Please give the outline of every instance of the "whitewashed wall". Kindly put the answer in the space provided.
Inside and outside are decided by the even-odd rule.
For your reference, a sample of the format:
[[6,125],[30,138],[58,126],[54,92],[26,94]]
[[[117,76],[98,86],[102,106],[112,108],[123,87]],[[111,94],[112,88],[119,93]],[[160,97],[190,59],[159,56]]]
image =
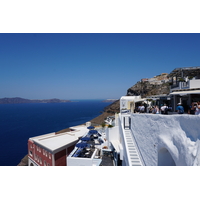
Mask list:
[[199,144],[200,134],[200,130],[199,126],[200,122],[200,116],[186,115],[178,115],[138,114],[132,114],[131,119],[131,130],[135,138],[137,143],[146,165],[151,166],[158,165],[158,152],[163,152],[162,149],[167,150],[169,154],[175,162],[175,165],[183,166],[188,165],[188,166],[195,165],[199,165],[200,161],[200,148]]
[[200,80],[196,79],[198,80],[190,80],[190,88],[193,89],[191,88],[195,89],[193,88],[199,88],[200,84]]

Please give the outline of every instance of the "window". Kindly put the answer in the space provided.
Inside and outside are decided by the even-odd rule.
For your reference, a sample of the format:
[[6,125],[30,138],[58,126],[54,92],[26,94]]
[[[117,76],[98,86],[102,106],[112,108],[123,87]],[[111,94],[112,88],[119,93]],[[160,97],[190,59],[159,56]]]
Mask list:
[[49,159],[51,159],[51,153],[49,153]]
[[35,159],[37,162],[38,158],[38,157],[39,156],[35,155]]
[[29,151],[29,155],[33,156],[32,151]]
[[46,166],[47,165],[45,159],[44,162],[44,166]]

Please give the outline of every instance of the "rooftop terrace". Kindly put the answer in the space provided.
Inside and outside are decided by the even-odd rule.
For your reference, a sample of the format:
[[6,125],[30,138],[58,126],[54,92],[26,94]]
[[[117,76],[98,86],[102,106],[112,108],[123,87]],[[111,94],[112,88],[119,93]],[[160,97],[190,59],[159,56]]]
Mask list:
[[104,151],[103,147],[107,145],[107,144],[104,133],[96,130],[90,130],[80,139],[75,148],[68,157],[67,160],[68,165],[74,166],[75,165],[82,165],[89,166],[94,165],[99,166],[113,166],[113,160],[111,154],[109,156],[106,152],[105,154]]

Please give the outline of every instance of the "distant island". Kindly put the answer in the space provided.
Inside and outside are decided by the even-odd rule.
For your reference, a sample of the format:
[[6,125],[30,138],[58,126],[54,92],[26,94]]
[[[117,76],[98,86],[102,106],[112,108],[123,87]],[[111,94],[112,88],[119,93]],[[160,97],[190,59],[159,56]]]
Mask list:
[[119,99],[107,99],[105,100],[101,101],[103,102],[114,102],[118,100]]
[[54,98],[55,99],[44,99],[40,100],[38,99],[34,100],[26,99],[18,97],[14,97],[16,98],[1,98],[0,100],[0,104],[13,104],[28,103],[61,103],[72,102],[69,100],[62,100]]

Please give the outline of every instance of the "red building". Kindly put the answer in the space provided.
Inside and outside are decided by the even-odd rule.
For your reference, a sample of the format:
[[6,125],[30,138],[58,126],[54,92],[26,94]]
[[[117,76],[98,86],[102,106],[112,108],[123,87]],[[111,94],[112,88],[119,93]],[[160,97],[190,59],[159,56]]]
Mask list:
[[81,125],[83,126],[72,127],[73,131],[62,133],[56,134],[55,132],[35,137],[29,138],[28,143],[28,165],[31,166],[66,166],[67,164],[67,157],[71,152],[74,148],[79,139],[84,135],[87,130],[87,126]]

